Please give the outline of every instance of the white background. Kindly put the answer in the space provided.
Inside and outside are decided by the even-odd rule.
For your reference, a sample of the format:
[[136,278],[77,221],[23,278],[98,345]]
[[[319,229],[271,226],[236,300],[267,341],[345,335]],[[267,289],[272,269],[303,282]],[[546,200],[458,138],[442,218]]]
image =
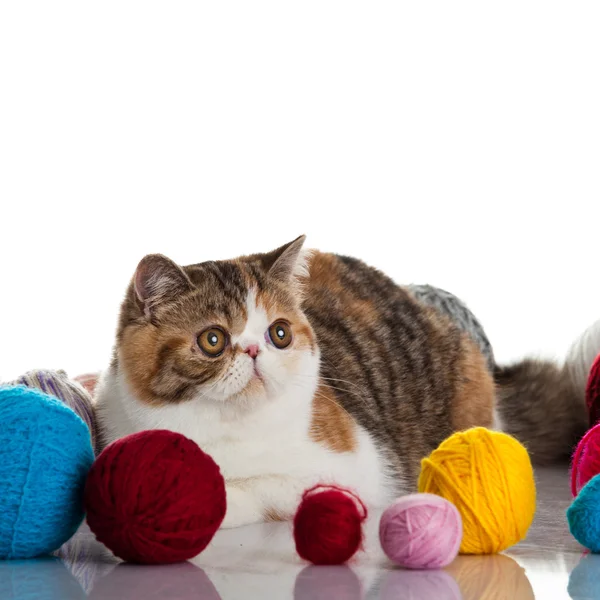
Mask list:
[[598,261],[600,178],[600,12],[598,2],[326,2],[94,2],[22,2],[0,4],[0,377],[8,378],[34,367],[65,368],[71,375],[104,367],[109,359],[119,302],[138,261],[147,252],[161,252],[184,264],[270,249],[306,232],[310,246],[358,256],[390,273],[399,283],[428,282],[449,289],[466,300],[485,327],[501,362],[532,353],[561,357],[575,337],[600,316]]

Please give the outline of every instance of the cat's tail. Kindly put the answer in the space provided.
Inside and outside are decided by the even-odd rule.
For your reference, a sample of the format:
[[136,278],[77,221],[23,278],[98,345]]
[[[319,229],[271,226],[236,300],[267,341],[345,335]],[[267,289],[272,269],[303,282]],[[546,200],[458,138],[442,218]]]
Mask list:
[[495,367],[494,374],[498,400],[497,409],[502,430],[516,437],[528,448],[533,464],[544,465],[568,460],[576,444],[587,428],[588,420],[584,397],[584,390],[580,390],[565,368],[551,362],[536,360],[526,360],[506,367]]

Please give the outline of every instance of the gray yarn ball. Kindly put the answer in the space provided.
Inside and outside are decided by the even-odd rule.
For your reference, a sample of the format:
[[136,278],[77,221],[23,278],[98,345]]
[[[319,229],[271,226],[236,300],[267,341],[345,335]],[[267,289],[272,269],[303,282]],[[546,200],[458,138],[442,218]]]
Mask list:
[[452,294],[442,289],[434,287],[430,285],[411,285],[406,288],[420,302],[436,309],[447,316],[461,329],[470,335],[472,339],[476,342],[487,361],[489,370],[493,373],[495,364],[492,347],[480,323],[464,302]]

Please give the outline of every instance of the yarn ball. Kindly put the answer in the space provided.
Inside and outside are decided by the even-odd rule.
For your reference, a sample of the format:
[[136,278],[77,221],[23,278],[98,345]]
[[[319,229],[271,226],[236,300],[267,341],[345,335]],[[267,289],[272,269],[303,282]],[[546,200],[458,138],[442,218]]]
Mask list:
[[225,482],[216,463],[191,440],[180,434],[165,430],[149,430],[127,436],[108,445],[97,458],[88,475],[84,496],[88,525],[98,539],[116,555],[126,561],[144,564],[165,564],[185,561],[199,554],[209,543],[218,529],[226,513]]
[[600,353],[596,358],[590,370],[586,388],[585,396],[589,419],[589,423],[591,427],[600,421]]
[[69,378],[65,371],[42,370],[38,369],[27,372],[16,380],[13,384],[36,388],[59,399],[76,413],[88,426],[94,450],[97,451],[97,427],[95,413],[91,395],[81,384]]
[[440,496],[429,494],[414,494],[399,498],[384,511],[380,520],[379,535],[382,548],[389,559],[403,567],[413,569],[438,569],[448,565],[456,558],[462,539],[462,523],[460,515],[455,506]]
[[510,435],[479,427],[453,434],[426,458],[422,460],[418,486],[419,492],[436,494],[445,498],[455,505],[461,514],[463,525],[463,537],[460,548],[462,554],[488,554],[502,551],[524,539],[535,515],[536,493],[533,471],[529,455],[523,445]]
[[75,533],[84,518],[82,498],[86,477],[94,458],[88,427],[73,411],[58,400],[38,390],[20,386],[0,387],[0,559],[31,558],[49,553],[57,549]]
[[589,430],[580,441],[573,456],[571,467],[571,491],[573,496],[576,496],[592,477],[600,473],[600,423]]
[[300,557],[316,565],[333,565],[346,563],[361,547],[363,538],[362,525],[367,516],[367,509],[360,499],[348,490],[334,486],[318,485],[305,491],[295,516],[293,525],[296,549]]
[[581,390],[582,396],[585,389],[591,368],[596,358],[600,353],[600,318],[580,335],[571,346],[566,356],[565,366],[576,389]]
[[481,324],[464,302],[449,292],[430,285],[413,285],[407,288],[416,298],[420,302],[432,307],[449,318],[456,325],[476,342],[485,358],[490,372],[494,372],[495,362],[492,346]]
[[600,510],[598,510],[600,502],[600,475],[596,475],[583,487],[567,511],[567,519],[571,533],[579,543],[593,552],[596,553],[600,552]]

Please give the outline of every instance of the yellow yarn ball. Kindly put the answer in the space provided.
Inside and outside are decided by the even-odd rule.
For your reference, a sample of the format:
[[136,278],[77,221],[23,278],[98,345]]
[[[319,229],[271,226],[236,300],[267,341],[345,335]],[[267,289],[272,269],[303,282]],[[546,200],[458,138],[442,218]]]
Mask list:
[[534,517],[536,501],[536,492],[532,465],[526,449],[513,436],[479,427],[456,433],[448,438],[428,457],[422,460],[418,486],[419,492],[436,494],[447,499],[457,507],[463,519],[463,538],[460,550],[461,554],[488,554],[502,551],[524,539]]

